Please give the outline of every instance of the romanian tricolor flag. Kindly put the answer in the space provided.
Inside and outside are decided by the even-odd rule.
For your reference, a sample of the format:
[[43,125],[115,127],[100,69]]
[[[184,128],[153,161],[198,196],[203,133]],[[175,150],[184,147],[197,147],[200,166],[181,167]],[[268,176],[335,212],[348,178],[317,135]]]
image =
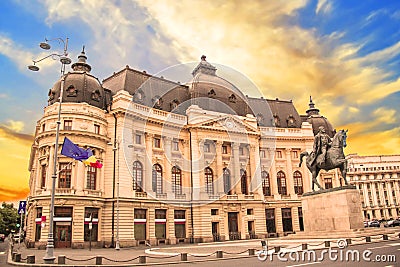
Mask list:
[[79,147],[66,137],[65,137],[61,152],[62,155],[81,161],[86,165],[89,166],[97,168],[101,168],[103,165],[100,161],[96,159],[92,152],[90,148],[88,149],[84,149]]

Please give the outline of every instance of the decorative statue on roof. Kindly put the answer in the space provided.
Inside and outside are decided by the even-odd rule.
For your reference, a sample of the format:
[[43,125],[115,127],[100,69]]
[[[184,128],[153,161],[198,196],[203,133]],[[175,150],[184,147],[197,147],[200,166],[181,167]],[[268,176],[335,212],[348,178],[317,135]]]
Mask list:
[[317,180],[318,175],[321,169],[328,170],[339,168],[346,185],[349,185],[346,178],[347,168],[347,161],[345,157],[343,149],[346,147],[347,130],[341,130],[336,133],[332,139],[327,135],[323,126],[321,126],[318,133],[315,137],[314,142],[314,146],[313,150],[310,155],[307,151],[300,153],[300,162],[299,166],[301,166],[303,157],[306,156],[307,158],[306,163],[307,167],[312,174],[312,189],[314,192],[314,185],[317,185],[319,189],[323,189]]

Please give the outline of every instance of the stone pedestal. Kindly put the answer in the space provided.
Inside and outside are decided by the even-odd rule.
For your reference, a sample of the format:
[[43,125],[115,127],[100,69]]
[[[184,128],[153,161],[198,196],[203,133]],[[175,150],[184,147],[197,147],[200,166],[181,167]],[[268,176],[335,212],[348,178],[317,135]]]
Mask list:
[[357,189],[353,185],[325,190],[322,190],[314,192],[310,192],[303,195],[302,200],[302,206],[304,225],[304,234],[309,235],[324,235],[328,233],[340,233],[351,232],[357,229],[364,228],[360,195]]

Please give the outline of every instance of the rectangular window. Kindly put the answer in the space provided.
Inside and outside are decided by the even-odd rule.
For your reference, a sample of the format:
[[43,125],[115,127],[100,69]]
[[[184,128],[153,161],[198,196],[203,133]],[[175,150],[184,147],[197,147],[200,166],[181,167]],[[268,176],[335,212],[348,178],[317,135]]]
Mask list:
[[72,130],[72,120],[64,120],[64,128],[62,129],[67,130],[69,131]]
[[97,168],[89,166],[87,170],[87,183],[86,188],[92,190],[96,190],[96,184]]
[[135,143],[138,144],[142,144],[141,135],[140,134],[136,134],[135,137]]
[[228,154],[228,147],[225,145],[223,145],[222,148],[222,153],[224,154]]
[[179,151],[179,145],[178,141],[173,141],[172,144],[172,150],[175,151]]
[[134,209],[134,236],[136,240],[146,240],[146,222],[147,224],[146,215],[146,209]]
[[85,208],[84,229],[84,241],[98,241],[98,210],[100,209],[94,208]]
[[45,125],[45,123],[43,123],[42,126],[42,132],[44,132],[46,128]]
[[282,151],[276,151],[276,157],[278,158],[282,158]]
[[161,139],[159,138],[154,138],[154,147],[157,148],[161,148]]
[[100,125],[96,125],[95,123],[94,128],[94,133],[96,134],[100,134]]
[[254,209],[247,209],[247,215],[254,215]]
[[211,152],[210,145],[209,143],[205,143],[204,146],[204,152],[209,153],[207,152]]
[[243,147],[239,147],[239,155],[243,155],[242,156],[244,155],[244,151]]
[[175,209],[174,214],[175,233],[176,238],[185,238],[186,236],[185,226],[186,222],[185,214],[185,210],[176,210]]
[[70,163],[60,163],[59,183],[58,186],[60,188],[70,188],[71,186],[71,179],[72,167]]
[[41,232],[42,226],[41,228],[42,218],[42,208],[40,207],[38,208],[36,208],[36,218],[35,223],[36,228],[35,235],[35,240],[36,242],[40,240],[41,236]]
[[266,158],[266,151],[264,150],[260,150],[260,158]]
[[167,210],[163,209],[156,209],[155,212],[155,234],[156,238],[161,239],[165,239],[166,237],[166,214]]
[[218,209],[211,209],[211,215],[218,215]]
[[292,151],[293,155],[293,158],[298,158],[298,151]]
[[334,188],[333,187],[332,182],[332,178],[324,178],[325,188],[326,189]]
[[45,188],[46,182],[46,175],[47,169],[46,165],[41,165],[41,188]]

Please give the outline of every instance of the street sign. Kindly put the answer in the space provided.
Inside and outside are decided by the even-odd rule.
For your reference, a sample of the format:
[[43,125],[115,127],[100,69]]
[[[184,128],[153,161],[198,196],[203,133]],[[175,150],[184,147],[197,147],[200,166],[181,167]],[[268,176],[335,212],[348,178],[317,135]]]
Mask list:
[[19,203],[18,214],[22,214],[26,212],[26,201],[20,201]]

